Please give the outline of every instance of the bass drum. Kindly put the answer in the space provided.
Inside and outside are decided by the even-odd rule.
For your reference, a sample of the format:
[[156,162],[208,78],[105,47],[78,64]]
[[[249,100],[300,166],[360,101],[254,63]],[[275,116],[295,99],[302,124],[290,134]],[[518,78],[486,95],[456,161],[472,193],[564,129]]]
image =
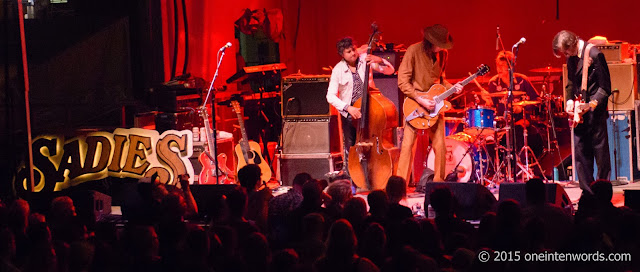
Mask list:
[[[459,182],[468,182],[472,180],[475,163],[473,155],[476,154],[475,149],[473,146],[467,154],[467,150],[470,146],[470,144],[447,137],[445,140],[446,151],[445,158],[446,162],[445,163],[445,178],[449,173],[453,172],[454,167],[460,162],[458,169],[459,172],[458,177]],[[426,158],[428,169],[434,169],[435,159],[435,153],[432,148]]]

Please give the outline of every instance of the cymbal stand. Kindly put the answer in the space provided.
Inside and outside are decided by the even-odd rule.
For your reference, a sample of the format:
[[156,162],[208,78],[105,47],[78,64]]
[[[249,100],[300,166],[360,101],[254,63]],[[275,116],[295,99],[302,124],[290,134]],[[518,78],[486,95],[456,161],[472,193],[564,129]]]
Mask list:
[[[548,151],[552,154],[554,149],[557,153],[562,168],[560,169],[565,169],[564,162],[560,153],[560,149],[556,130],[555,121],[553,117],[553,109],[551,106],[554,99],[552,95],[553,89],[549,93],[550,98],[547,102],[548,104],[547,109],[550,126],[546,126],[547,130],[548,144]],[[553,140],[551,140],[551,135],[548,130],[551,130],[553,136]],[[553,150],[551,147],[552,142],[554,145]],[[543,85],[543,90],[545,90],[545,85]],[[554,85],[550,85],[552,89]]]
[[[534,177],[532,170],[529,163],[529,153],[531,153],[533,162],[532,165],[537,166],[542,173],[544,173],[540,164],[535,154],[528,144],[528,131],[527,127],[523,127],[523,131],[524,145],[518,153],[518,158],[521,156],[522,152],[525,152],[524,156],[525,158],[525,163],[523,167],[522,163],[517,159],[517,164],[520,169],[516,176],[521,175],[522,173],[523,181],[527,181]],[[523,119],[526,120],[526,110],[523,106]],[[548,182],[547,176],[543,174],[544,180]]]
[[[512,152],[511,153],[511,148],[508,148],[509,136],[511,132],[511,129],[507,122],[507,127],[503,128],[506,132],[503,136],[507,136],[506,140],[507,142],[506,147],[501,145],[500,142],[501,137],[496,137],[495,160],[499,162],[500,155],[500,151],[503,151],[505,157],[500,164],[494,164],[494,175],[490,183],[494,186],[499,182],[503,182],[508,181],[511,176],[510,160],[506,157],[511,156]],[[507,170],[506,171],[503,177],[503,169]]]

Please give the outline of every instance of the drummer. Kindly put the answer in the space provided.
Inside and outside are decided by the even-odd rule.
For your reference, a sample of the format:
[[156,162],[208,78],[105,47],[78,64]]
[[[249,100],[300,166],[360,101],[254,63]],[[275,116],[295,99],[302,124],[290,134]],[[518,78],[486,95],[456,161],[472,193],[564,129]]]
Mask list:
[[[495,116],[503,116],[505,108],[507,97],[506,95],[501,97],[492,97],[488,94],[493,93],[502,92],[506,93],[508,91],[510,82],[509,73],[509,66],[508,62],[512,62],[514,57],[513,53],[506,51],[501,51],[496,58],[496,67],[497,75],[491,78],[488,86],[488,90],[482,89],[481,92],[481,97],[485,102],[487,107],[496,107],[496,112]],[[524,95],[514,95],[514,102],[525,101],[537,101],[539,94],[524,74],[514,73],[514,92],[524,92]],[[522,119],[522,115],[523,107],[514,105],[514,113],[513,115],[516,121]],[[535,105],[525,106],[526,114],[532,114],[536,107]]]

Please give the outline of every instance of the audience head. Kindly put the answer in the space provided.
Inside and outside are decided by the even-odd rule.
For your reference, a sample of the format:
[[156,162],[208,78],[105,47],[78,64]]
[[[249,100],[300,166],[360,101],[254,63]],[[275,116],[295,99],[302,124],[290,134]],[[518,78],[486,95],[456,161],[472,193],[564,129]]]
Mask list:
[[611,182],[607,180],[598,180],[591,184],[591,188],[598,204],[602,205],[605,204],[611,204],[611,202],[613,195],[613,190]]
[[237,177],[242,187],[246,188],[247,192],[252,192],[257,188],[260,183],[261,177],[261,170],[259,166],[255,164],[249,164],[239,169]]
[[367,208],[365,200],[359,197],[353,197],[347,201],[344,208],[344,217],[353,225],[357,223],[363,222],[367,215]]
[[263,271],[267,269],[269,264],[271,260],[271,254],[270,250],[269,245],[265,236],[258,232],[252,232],[249,236],[245,238],[241,244],[241,255],[246,264],[249,266],[249,271]]
[[386,187],[386,192],[389,198],[390,203],[395,204],[399,203],[403,199],[406,197],[406,183],[403,177],[396,176],[391,176],[388,180]]
[[322,195],[323,193],[319,183],[315,180],[310,180],[303,185],[303,192],[302,190],[303,200],[302,205],[308,208],[314,208],[322,206]]
[[331,206],[338,206],[343,207],[347,200],[348,200],[352,197],[351,182],[348,180],[338,180],[330,184],[327,189],[327,193],[331,198]]
[[9,222],[13,231],[18,232],[25,234],[27,229],[30,211],[30,207],[28,202],[21,199],[17,199],[12,204],[9,209]]
[[317,238],[322,239],[324,232],[325,226],[324,228],[325,221],[324,217],[318,213],[311,213],[303,216],[302,227],[302,232],[304,237],[313,238]]
[[187,205],[185,200],[182,194],[175,192],[171,192],[162,199],[162,217],[166,219],[173,220],[181,220],[185,214],[187,210]]
[[297,174],[295,177],[294,177],[292,185],[294,190],[301,193],[303,185],[308,181],[313,179],[312,178],[311,175],[305,172]]
[[389,200],[386,192],[382,190],[375,190],[368,194],[367,198],[370,209],[370,213],[374,215],[386,215],[389,208]]
[[52,220],[66,220],[77,215],[75,207],[71,198],[67,196],[60,196],[62,197],[57,197],[52,200],[50,214]]
[[227,194],[226,202],[228,206],[230,215],[233,218],[244,218],[245,214],[246,214],[248,197],[246,191],[244,187],[237,186],[233,189]]
[[276,252],[273,256],[271,266],[271,271],[277,271],[288,272],[297,271],[297,267],[299,263],[299,257],[295,250],[288,248]]
[[528,204],[535,205],[541,204],[545,203],[546,199],[546,193],[545,186],[542,180],[538,178],[534,178],[526,182],[525,188],[526,192],[526,197]]
[[[430,199],[431,205],[435,212],[437,216],[445,216],[452,215],[453,213],[454,197],[452,193],[448,187],[444,186],[437,186],[430,194]],[[427,203],[425,203],[425,207],[427,207]]]
[[326,245],[327,247],[325,256],[330,260],[341,262],[340,261],[352,260],[357,244],[357,240],[352,225],[345,219],[338,219],[331,227],[327,238]]
[[499,204],[496,215],[497,223],[498,228],[514,229],[512,230],[518,229],[521,225],[521,209],[519,204],[516,200],[508,199]]

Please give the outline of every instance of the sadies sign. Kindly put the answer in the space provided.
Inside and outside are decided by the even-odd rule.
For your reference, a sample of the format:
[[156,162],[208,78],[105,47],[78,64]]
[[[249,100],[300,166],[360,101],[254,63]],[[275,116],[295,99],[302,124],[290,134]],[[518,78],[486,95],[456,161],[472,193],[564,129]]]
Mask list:
[[[34,191],[46,193],[61,190],[91,180],[103,179],[108,176],[117,177],[130,177],[134,178],[149,177],[157,173],[161,183],[174,184],[178,182],[178,175],[188,173],[192,180],[194,176],[193,167],[189,159],[193,151],[192,131],[186,130],[181,131],[169,130],[160,135],[157,131],[136,128],[128,129],[117,128],[113,133],[103,132],[96,132],[66,140],[61,136],[40,136],[34,139],[32,144],[34,164]],[[14,181],[14,185],[17,193],[21,194],[29,191],[28,178],[29,174],[28,163],[23,164]]]

